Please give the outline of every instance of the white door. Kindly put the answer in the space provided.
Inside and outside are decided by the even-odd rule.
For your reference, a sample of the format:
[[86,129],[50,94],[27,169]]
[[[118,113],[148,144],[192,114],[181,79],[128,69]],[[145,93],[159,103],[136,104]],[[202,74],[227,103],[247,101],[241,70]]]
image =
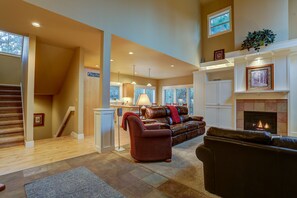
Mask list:
[[219,84],[219,105],[228,105],[232,104],[232,95],[233,91],[232,86],[232,81],[228,81],[230,80],[226,81],[221,81]]
[[212,106],[206,106],[205,113],[205,121],[207,126],[210,127],[219,127],[218,122],[218,107]]
[[214,105],[218,105],[218,82],[208,82],[207,84],[206,82],[205,92],[206,92],[205,96],[206,106]]
[[232,119],[233,121],[232,114],[232,106],[220,106],[218,112],[218,119],[219,127],[222,128],[230,129],[234,128],[232,126]]

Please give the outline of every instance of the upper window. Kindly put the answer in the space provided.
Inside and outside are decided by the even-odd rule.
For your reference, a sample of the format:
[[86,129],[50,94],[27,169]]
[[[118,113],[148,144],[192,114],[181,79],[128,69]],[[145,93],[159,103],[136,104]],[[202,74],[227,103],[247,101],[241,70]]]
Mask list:
[[15,55],[19,56],[22,54],[22,50],[23,36],[17,35],[15,34],[2,31],[0,31],[0,53],[12,54]]
[[208,15],[208,37],[211,37],[222,34],[232,31],[232,26],[231,21],[232,23],[231,16],[231,7],[228,7],[224,9],[214,13]]

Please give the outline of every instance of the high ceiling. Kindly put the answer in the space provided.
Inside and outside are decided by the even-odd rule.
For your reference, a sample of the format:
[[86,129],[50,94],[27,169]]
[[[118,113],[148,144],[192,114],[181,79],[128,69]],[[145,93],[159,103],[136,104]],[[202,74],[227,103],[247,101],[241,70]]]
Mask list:
[[[24,35],[32,34],[37,36],[37,41],[43,43],[67,49],[73,49],[80,46],[85,50],[85,66],[94,67],[100,63],[100,43],[101,31],[86,25],[32,5],[20,0],[4,0],[0,2],[1,11],[0,18],[5,19],[6,20],[0,20],[0,29],[6,31],[12,32]],[[151,67],[151,77],[158,79],[172,78],[173,77],[191,75],[192,72],[198,68],[190,64],[186,63],[164,54],[113,35],[112,40],[112,50],[111,54],[113,61],[111,64],[111,72],[120,72],[124,74],[132,74],[132,65],[136,65],[137,76],[141,76],[148,77],[148,71]],[[35,21],[41,24],[41,28],[35,28],[30,24]],[[46,67],[47,61],[42,61],[41,59],[40,63],[43,63],[42,67]],[[127,53],[131,51],[135,53],[132,56]],[[174,64],[174,68],[170,66]]]

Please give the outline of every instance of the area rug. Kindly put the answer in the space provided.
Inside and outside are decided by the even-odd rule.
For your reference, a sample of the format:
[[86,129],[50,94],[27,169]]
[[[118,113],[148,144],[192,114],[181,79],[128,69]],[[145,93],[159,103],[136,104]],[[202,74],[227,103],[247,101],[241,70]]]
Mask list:
[[25,185],[25,189],[27,197],[30,198],[77,198],[85,197],[92,198],[112,198],[110,197],[119,198],[125,197],[124,196],[100,179],[93,173],[85,167],[80,167],[65,172],[34,181]]
[[[212,194],[207,192],[204,187],[203,163],[196,157],[196,149],[199,144],[203,143],[203,136],[199,136],[195,138],[177,145],[172,148],[172,162],[168,163],[164,162],[140,163],[138,164],[157,173],[163,176],[185,185],[204,194],[207,197],[217,197]],[[126,146],[126,150],[122,152],[114,152],[121,156],[132,161],[134,161],[130,154],[130,150],[129,146]]]

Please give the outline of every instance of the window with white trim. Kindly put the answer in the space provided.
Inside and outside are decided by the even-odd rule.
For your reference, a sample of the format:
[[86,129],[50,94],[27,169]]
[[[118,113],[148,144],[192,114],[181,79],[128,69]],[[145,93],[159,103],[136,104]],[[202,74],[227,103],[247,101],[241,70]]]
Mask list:
[[167,86],[162,88],[162,93],[163,91],[162,98],[163,105],[185,105],[188,107],[190,116],[191,115],[193,115],[194,94],[193,86],[191,85],[180,85],[176,86]]
[[134,94],[134,103],[135,105],[140,94],[145,93],[147,94],[149,98],[151,103],[155,103],[156,101],[156,88],[154,87],[150,87],[138,85],[135,85]]
[[23,38],[23,36],[7,32],[5,32],[0,30],[0,53],[16,55],[17,56],[21,56],[22,52]]
[[208,15],[208,37],[211,37],[223,34],[232,31],[232,21],[231,17],[232,17],[231,7],[229,5],[229,7]]
[[117,82],[111,82],[110,85],[110,101],[119,101],[122,97],[122,84]]

